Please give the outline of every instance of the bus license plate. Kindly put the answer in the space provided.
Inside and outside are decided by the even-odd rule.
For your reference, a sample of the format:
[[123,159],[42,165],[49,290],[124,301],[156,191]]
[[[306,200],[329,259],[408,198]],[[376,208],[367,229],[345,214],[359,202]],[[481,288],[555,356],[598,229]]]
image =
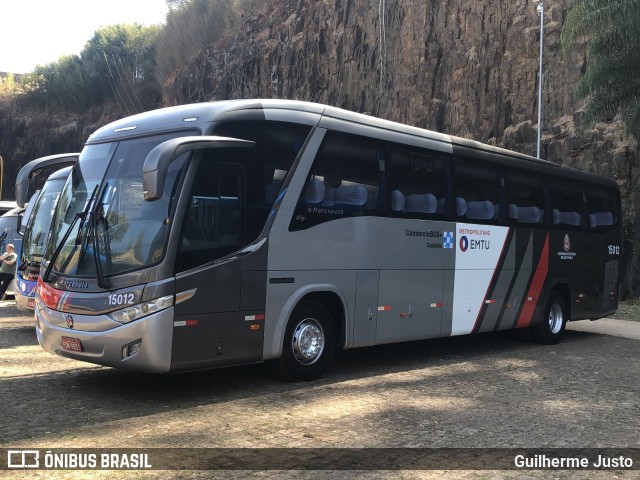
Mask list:
[[80,339],[71,337],[62,337],[62,345],[63,349],[71,351],[80,352],[84,351],[81,343]]
[[35,299],[31,298],[29,298],[28,301],[28,308],[34,309],[35,307]]

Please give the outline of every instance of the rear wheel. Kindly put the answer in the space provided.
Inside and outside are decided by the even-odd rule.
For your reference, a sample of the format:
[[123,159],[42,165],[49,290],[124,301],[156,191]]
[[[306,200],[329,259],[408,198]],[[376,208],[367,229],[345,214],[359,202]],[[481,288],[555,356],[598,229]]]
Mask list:
[[534,340],[540,343],[547,344],[557,344],[561,339],[565,329],[567,319],[565,303],[563,298],[558,292],[552,292],[545,305],[543,315],[544,315],[542,323],[532,328],[532,332]]
[[285,333],[282,356],[278,359],[272,361],[271,366],[275,373],[284,378],[300,381],[308,381],[320,377],[330,362],[335,352],[335,330],[333,320],[329,312],[322,304],[312,301],[302,301],[294,310],[289,320]]

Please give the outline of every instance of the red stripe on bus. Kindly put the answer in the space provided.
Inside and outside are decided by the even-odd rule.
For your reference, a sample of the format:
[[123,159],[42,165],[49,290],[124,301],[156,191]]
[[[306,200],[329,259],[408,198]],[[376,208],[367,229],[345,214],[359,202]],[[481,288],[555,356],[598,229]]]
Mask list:
[[526,327],[530,325],[532,320],[533,314],[542,290],[548,271],[549,245],[549,234],[547,234],[541,256],[528,292],[526,296],[527,300],[531,299],[536,301],[525,301],[520,315],[516,324],[516,328]]
[[47,306],[52,309],[57,309],[60,298],[64,292],[56,289],[50,286],[41,280],[41,278],[38,278],[38,288],[37,292],[38,294],[45,304]]

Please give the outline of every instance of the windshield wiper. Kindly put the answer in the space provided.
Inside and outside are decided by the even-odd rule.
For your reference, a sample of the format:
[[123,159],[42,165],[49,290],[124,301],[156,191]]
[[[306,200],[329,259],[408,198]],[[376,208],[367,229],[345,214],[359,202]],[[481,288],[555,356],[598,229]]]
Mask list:
[[98,210],[103,204],[103,198],[109,185],[108,181],[102,190],[102,192],[90,213],[90,224],[91,234],[93,241],[93,253],[97,277],[97,282],[99,287],[105,289],[109,287],[108,283],[104,275],[100,258],[100,254],[97,223],[99,218],[103,225],[103,229],[105,237],[105,245],[107,245],[108,239],[108,224],[103,212],[102,211],[99,217]]
[[92,240],[93,246],[93,254],[96,271],[97,283],[100,288],[107,289],[108,285],[102,269],[102,265],[100,257],[99,241],[97,237],[98,232],[96,219],[97,213],[92,211],[90,214],[90,223],[89,227],[91,231]]
[[42,281],[46,282],[52,270],[54,264],[60,254],[78,219],[83,218],[83,223],[79,226],[78,236],[80,236],[82,227],[88,211],[92,204],[92,200],[98,189],[99,185],[96,185],[83,211],[76,214],[72,222],[54,251],[50,260],[42,277]]
[[53,253],[51,258],[48,264],[42,277],[42,281],[45,282],[47,281],[53,267],[55,261],[59,255],[64,245],[77,221],[83,216],[83,212],[78,212],[75,216],[72,222],[67,230]]

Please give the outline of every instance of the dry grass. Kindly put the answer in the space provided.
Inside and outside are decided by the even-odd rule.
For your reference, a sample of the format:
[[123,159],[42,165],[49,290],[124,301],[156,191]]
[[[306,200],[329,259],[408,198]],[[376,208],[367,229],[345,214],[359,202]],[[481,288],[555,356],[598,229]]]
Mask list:
[[611,317],[622,320],[640,321],[640,299],[635,299],[637,300],[632,300],[620,302],[617,312]]

